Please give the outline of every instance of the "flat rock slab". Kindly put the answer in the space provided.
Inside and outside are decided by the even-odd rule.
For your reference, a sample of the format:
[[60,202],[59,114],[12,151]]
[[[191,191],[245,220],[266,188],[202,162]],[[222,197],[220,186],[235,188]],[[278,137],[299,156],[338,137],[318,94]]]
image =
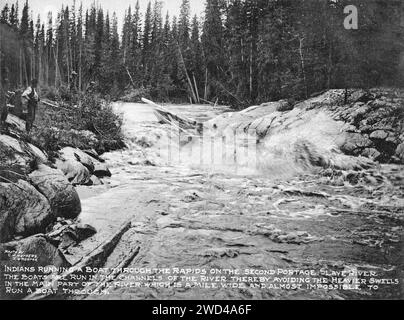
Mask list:
[[126,187],[111,189],[97,196],[87,199],[82,202],[82,212],[78,219],[81,224],[88,224],[95,228],[97,232],[94,236],[82,242],[76,247],[70,248],[66,257],[73,265],[91,252],[104,241],[112,236],[119,231],[121,227],[124,223],[134,221],[146,215],[150,215],[161,205],[152,201],[156,197],[148,192],[142,192],[140,188],[127,186]]

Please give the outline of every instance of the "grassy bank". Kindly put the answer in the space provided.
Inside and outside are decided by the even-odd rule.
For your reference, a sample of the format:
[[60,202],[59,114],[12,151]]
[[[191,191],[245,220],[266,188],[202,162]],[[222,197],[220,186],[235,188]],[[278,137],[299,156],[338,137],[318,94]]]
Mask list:
[[29,135],[25,134],[26,139],[30,142],[46,151],[51,155],[64,147],[69,146],[84,149],[94,149],[100,154],[119,149],[124,147],[123,136],[121,130],[122,122],[122,118],[113,112],[110,101],[101,99],[99,95],[91,93],[81,94],[71,94],[67,90],[62,88],[58,90],[52,88],[48,88],[42,91],[42,101],[38,107],[36,121],[33,129]]

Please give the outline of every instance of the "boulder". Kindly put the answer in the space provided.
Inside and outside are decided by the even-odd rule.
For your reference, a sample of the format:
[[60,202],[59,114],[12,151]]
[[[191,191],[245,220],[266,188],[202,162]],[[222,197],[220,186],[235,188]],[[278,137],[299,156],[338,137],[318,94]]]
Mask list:
[[94,175],[90,177],[89,185],[94,186],[98,186],[103,185],[103,182],[96,176]]
[[86,224],[78,224],[74,226],[74,229],[76,233],[79,240],[80,241],[82,241],[92,236],[97,233],[97,231],[93,226]]
[[19,180],[18,183],[0,183],[0,242],[8,242],[16,236],[29,236],[38,233],[44,232],[49,225],[56,220],[49,203],[45,196],[42,194],[26,181]]
[[345,141],[341,147],[341,150],[345,153],[349,155],[359,155],[362,150],[368,147],[372,146],[372,141],[366,136],[368,135],[363,135],[359,133],[346,133],[345,138],[346,136]]
[[12,137],[8,135],[0,135],[0,165],[4,166],[11,165],[17,165],[21,167],[25,173],[30,173],[34,163],[47,163],[47,155],[38,148],[31,144],[16,138]]
[[[45,276],[45,279],[27,279],[24,281],[25,285],[24,287],[18,287],[24,291],[12,294],[8,293],[7,294],[5,286],[0,286],[0,299],[20,299],[28,295],[40,287],[42,282],[47,280],[48,273],[40,272],[38,271],[39,267],[46,267],[51,266],[57,268],[67,268],[71,266],[64,256],[53,241],[44,235],[36,235],[21,240],[0,244],[0,261],[2,261],[2,266],[6,266],[9,268],[14,268],[12,274],[17,276],[21,274],[30,275]],[[22,268],[32,268],[36,272],[30,273],[24,272]],[[11,287],[16,290],[17,287]]]
[[71,184],[76,185],[86,185],[89,183],[91,175],[89,170],[81,163],[75,160],[70,160],[64,161],[60,160],[56,160],[55,164],[57,169],[61,170]]
[[59,151],[62,160],[69,161],[76,161],[80,163],[88,169],[90,173],[94,173],[94,162],[97,161],[86,153],[79,149],[74,148],[70,147],[66,147]]
[[65,147],[60,152],[60,158],[56,162],[57,168],[61,170],[68,178],[71,183],[75,185],[91,185],[91,176],[93,175],[99,178],[106,177],[111,177],[111,173],[107,166],[94,150],[90,150],[82,151],[82,150],[70,147]]
[[383,130],[376,130],[371,133],[369,137],[371,138],[369,139],[385,140],[389,135],[389,133]]
[[399,144],[396,150],[395,156],[397,157],[399,163],[404,164],[404,143]]
[[280,102],[279,100],[279,105],[276,109],[276,111],[281,112],[285,112],[290,111],[294,109],[294,105],[288,101],[286,100],[281,100]]
[[52,209],[54,216],[69,219],[74,219],[81,213],[81,204],[79,196],[75,189],[60,170],[53,169],[44,165],[40,165],[38,169],[29,175],[31,182],[48,200]]
[[22,132],[25,131],[25,121],[20,118],[17,116],[10,113],[9,113],[7,118],[6,120],[7,124],[13,127]]
[[381,153],[374,148],[365,148],[361,153],[361,155],[375,161],[376,160],[381,156]]
[[92,149],[86,149],[88,150],[83,150],[83,152],[84,152],[88,155],[100,162],[103,163],[106,161],[104,159],[100,157],[96,150]]
[[3,262],[8,260],[9,257],[6,251],[16,252],[20,252],[27,255],[31,255],[35,256],[35,266],[47,266],[51,265],[57,267],[67,267],[70,265],[62,254],[61,254],[56,245],[57,243],[43,234],[40,234],[28,237],[21,240],[4,243],[0,244],[0,255]]
[[74,246],[97,233],[95,228],[87,224],[76,223],[66,224],[57,223],[53,227],[53,229],[46,235],[60,245],[59,246],[60,249],[65,250],[72,246]]

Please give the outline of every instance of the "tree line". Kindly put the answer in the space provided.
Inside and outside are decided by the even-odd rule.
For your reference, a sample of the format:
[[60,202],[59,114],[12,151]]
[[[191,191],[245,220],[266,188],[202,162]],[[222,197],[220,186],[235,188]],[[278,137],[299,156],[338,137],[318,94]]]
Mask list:
[[[141,12],[139,2],[126,9],[121,32],[119,32],[117,14],[105,11],[99,4],[86,8],[74,1],[71,6],[63,6],[54,18],[51,12],[45,19],[31,17],[29,4],[26,0],[20,12],[19,3],[6,3],[0,14],[1,37],[0,56],[0,72],[7,73],[12,86],[25,86],[33,76],[39,79],[42,87],[68,88],[83,92],[92,84],[98,92],[118,98],[130,90],[137,90],[157,100],[168,101],[216,102],[241,106],[285,98],[298,100],[330,88],[389,86],[402,86],[404,82],[403,12],[400,1],[362,0],[207,0],[203,18],[191,15],[190,0],[182,0],[180,13],[178,17],[163,12],[161,0],[150,1],[145,12]],[[358,9],[359,28],[355,30],[344,29],[344,7],[354,4]]]

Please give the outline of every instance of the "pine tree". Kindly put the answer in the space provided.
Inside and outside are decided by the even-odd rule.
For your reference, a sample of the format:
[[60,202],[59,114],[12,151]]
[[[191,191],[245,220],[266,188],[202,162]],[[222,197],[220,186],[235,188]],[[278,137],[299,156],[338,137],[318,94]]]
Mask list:
[[143,32],[142,51],[143,78],[143,83],[144,87],[145,85],[149,80],[150,64],[150,58],[152,51],[151,45],[152,41],[152,18],[153,20],[152,13],[152,9],[151,2],[149,2],[147,8],[146,12]]
[[5,23],[9,24],[10,23],[10,19],[9,17],[10,13],[9,12],[10,10],[8,4],[7,2],[1,12],[0,19],[0,23]]
[[190,4],[189,0],[182,0],[181,8],[180,13],[178,24],[178,40],[181,46],[182,51],[184,52],[188,50],[190,38]]
[[23,8],[22,12],[22,16],[19,31],[20,29],[20,34],[22,39],[27,39],[29,35],[29,25],[30,21],[29,20],[29,16],[28,11],[29,13],[28,1],[26,1]]
[[220,8],[218,0],[206,0],[205,21],[203,26],[202,43],[205,60],[206,69],[205,72],[205,99],[208,99],[219,96],[217,92],[218,83],[221,83],[224,76],[225,60],[224,33]]
[[190,74],[192,74],[192,80],[199,103],[200,102],[201,94],[199,93],[203,92],[204,71],[202,50],[202,46],[200,40],[200,26],[199,21],[197,16],[195,15],[192,21],[190,46],[191,50],[191,55]]

